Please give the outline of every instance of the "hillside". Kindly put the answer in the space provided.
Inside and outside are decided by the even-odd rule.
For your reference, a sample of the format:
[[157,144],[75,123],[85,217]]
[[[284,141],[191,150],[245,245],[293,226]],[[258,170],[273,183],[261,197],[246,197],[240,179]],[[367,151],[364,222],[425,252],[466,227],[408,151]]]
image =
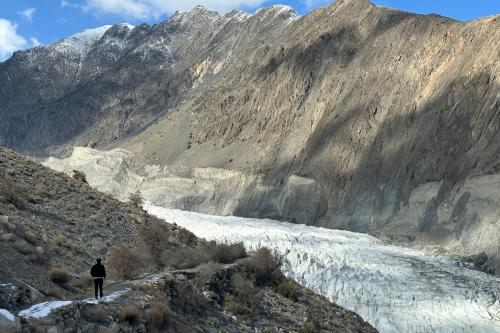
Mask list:
[[[106,332],[110,331],[143,332],[167,331],[180,332],[252,332],[277,327],[292,331],[306,330],[336,332],[376,332],[354,313],[341,308],[284,277],[280,272],[278,259],[264,249],[248,256],[241,244],[225,245],[199,239],[185,229],[151,216],[133,202],[124,203],[91,188],[79,173],[73,177],[52,171],[35,161],[4,148],[0,148],[0,331]],[[102,257],[108,269],[108,279],[104,289],[107,297],[97,303],[93,300],[91,287],[92,281],[87,274],[96,257]],[[11,320],[11,314],[20,314]]]

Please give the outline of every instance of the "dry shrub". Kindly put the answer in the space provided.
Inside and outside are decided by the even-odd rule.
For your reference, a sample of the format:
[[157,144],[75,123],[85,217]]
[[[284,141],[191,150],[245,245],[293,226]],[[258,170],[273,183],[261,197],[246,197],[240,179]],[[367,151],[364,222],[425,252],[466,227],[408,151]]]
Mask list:
[[290,279],[287,279],[277,285],[276,290],[279,294],[295,302],[297,302],[299,298],[301,293],[301,289],[299,285],[294,281]]
[[55,283],[60,285],[62,284],[66,284],[72,279],[72,275],[70,273],[69,268],[62,266],[52,267],[48,272],[48,276],[51,281]]
[[20,186],[14,183],[10,182],[5,183],[0,185],[0,200],[5,203],[14,205],[17,209],[24,209],[27,205],[27,204],[30,199]]
[[259,285],[276,285],[282,281],[284,277],[280,269],[281,265],[281,260],[278,255],[274,254],[267,247],[262,247],[249,257],[241,261],[241,265],[246,272],[255,278],[256,283]]
[[85,274],[81,274],[79,278],[74,282],[74,286],[83,290],[85,290],[90,289],[93,285],[93,278],[87,273],[83,273]]
[[46,291],[45,292],[45,296],[50,297],[52,297],[58,299],[63,299],[64,297],[63,293],[59,290],[55,288],[50,288]]
[[129,197],[129,203],[131,203],[134,207],[141,208],[142,208],[143,203],[144,203],[141,192],[138,190],[135,192],[130,194]]
[[207,251],[210,255],[213,261],[226,264],[231,263],[238,259],[246,257],[247,255],[243,242],[231,243],[233,244],[225,243],[216,243],[215,241],[211,241],[205,244]]
[[177,312],[182,312],[188,314],[192,314],[194,313],[204,317],[208,308],[208,303],[204,296],[196,289],[195,285],[188,281],[184,281],[176,282],[171,281],[169,288],[174,292],[171,292],[170,306]]
[[143,314],[142,312],[137,306],[130,304],[128,305],[123,306],[119,312],[119,317],[121,321],[129,323],[130,325],[134,325],[143,318]]
[[201,285],[204,285],[210,283],[215,275],[216,275],[218,271],[222,269],[221,265],[213,261],[209,261],[207,262],[202,264],[198,266],[199,273],[196,277],[197,282]]
[[186,245],[191,246],[195,245],[197,242],[197,238],[193,233],[188,230],[183,228],[179,228],[178,235],[179,241]]
[[121,279],[127,279],[125,280],[136,278],[142,271],[144,267],[143,264],[143,256],[139,254],[139,250],[137,248],[133,249],[126,247],[115,247],[111,252],[109,259],[109,264],[111,275],[116,278]]
[[85,184],[88,184],[85,173],[82,172],[77,170],[73,170],[72,173],[72,178],[81,182]]
[[98,305],[87,307],[87,308],[85,312],[85,317],[88,321],[96,323],[99,322],[104,322],[108,319],[108,314],[102,305],[96,304]]
[[182,247],[174,250],[166,257],[164,259],[167,265],[175,269],[185,269],[197,267],[201,264],[209,261],[210,257],[207,252],[200,248]]
[[171,232],[168,225],[166,223],[159,221],[155,221],[153,222],[148,222],[143,225],[140,230],[141,241],[148,250],[155,263],[159,267],[165,267],[168,261],[167,258],[172,250],[178,247],[178,245],[171,241]]
[[262,299],[262,296],[258,289],[254,287],[254,285],[240,274],[237,273],[232,276],[231,281],[231,295],[226,301],[225,305],[228,310],[238,316],[248,316],[258,311],[259,305]]
[[24,255],[32,255],[36,254],[36,251],[34,247],[30,244],[24,240],[16,240],[13,245],[14,248],[19,252]]
[[171,310],[168,304],[164,301],[156,301],[151,304],[151,308],[147,311],[146,315],[146,319],[148,323],[148,328],[150,332],[163,332],[167,331],[170,321],[171,314]]

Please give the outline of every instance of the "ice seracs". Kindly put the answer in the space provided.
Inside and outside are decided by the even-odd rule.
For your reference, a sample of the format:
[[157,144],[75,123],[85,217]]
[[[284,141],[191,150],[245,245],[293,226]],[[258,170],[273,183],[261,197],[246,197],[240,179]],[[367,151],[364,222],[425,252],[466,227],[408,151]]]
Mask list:
[[457,263],[446,257],[428,256],[421,252],[405,248],[387,245],[368,235],[268,220],[233,217],[222,217],[168,209],[147,204],[145,208],[151,213],[186,228],[202,238],[232,242],[243,241],[247,248],[254,249],[264,246],[276,251],[284,257],[283,269],[287,275],[334,302],[359,314],[382,333],[420,333],[424,332],[449,333],[468,333],[473,332],[500,333],[500,279],[483,273],[458,267]]

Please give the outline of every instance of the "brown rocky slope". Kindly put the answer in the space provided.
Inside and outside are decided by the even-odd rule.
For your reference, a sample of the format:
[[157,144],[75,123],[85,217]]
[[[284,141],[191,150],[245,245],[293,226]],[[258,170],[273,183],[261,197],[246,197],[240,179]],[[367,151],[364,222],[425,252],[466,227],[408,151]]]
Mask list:
[[[330,303],[325,299],[283,277],[279,270],[279,261],[264,249],[248,257],[241,244],[225,245],[205,242],[184,229],[157,219],[147,214],[133,202],[124,203],[91,188],[79,174],[71,177],[47,169],[35,161],[4,148],[0,148],[0,310],[0,332],[27,332],[237,332],[272,331],[279,328],[289,331],[320,332],[376,332],[356,314]],[[102,257],[108,269],[108,281],[105,288],[106,294],[121,293],[120,297],[94,304],[92,300],[91,281],[86,273],[96,257]],[[6,310],[14,314],[35,304],[57,300],[73,301],[40,318],[18,317],[12,322],[4,316]]]

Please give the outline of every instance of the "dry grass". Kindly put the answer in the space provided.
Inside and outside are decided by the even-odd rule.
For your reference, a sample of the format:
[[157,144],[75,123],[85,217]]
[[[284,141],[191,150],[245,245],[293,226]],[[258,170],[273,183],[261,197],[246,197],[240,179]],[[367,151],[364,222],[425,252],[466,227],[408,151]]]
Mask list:
[[25,208],[30,200],[30,199],[23,189],[18,185],[14,183],[10,182],[6,182],[0,185],[0,201],[5,202],[3,203],[11,204],[20,210]]
[[146,314],[146,319],[148,323],[148,332],[163,332],[167,331],[170,323],[170,318],[172,314],[170,307],[166,301],[157,301],[152,303],[150,308]]
[[85,274],[81,274],[79,278],[74,282],[74,286],[83,290],[87,290],[93,287],[93,278],[87,273],[83,273]]
[[67,284],[72,278],[69,268],[62,266],[52,267],[48,272],[49,281],[50,280],[55,283],[60,285]]
[[300,296],[300,292],[301,288],[296,282],[290,279],[287,279],[277,285],[276,290],[279,294],[295,302],[297,302]]
[[110,271],[112,276],[118,279],[125,279],[127,280],[135,278],[140,274],[143,268],[143,256],[140,255],[138,249],[131,249],[127,247],[115,247],[111,252],[109,259],[109,263]]
[[143,318],[143,314],[142,312],[137,306],[130,304],[122,307],[119,312],[119,317],[121,321],[129,323],[130,325],[134,325]]

